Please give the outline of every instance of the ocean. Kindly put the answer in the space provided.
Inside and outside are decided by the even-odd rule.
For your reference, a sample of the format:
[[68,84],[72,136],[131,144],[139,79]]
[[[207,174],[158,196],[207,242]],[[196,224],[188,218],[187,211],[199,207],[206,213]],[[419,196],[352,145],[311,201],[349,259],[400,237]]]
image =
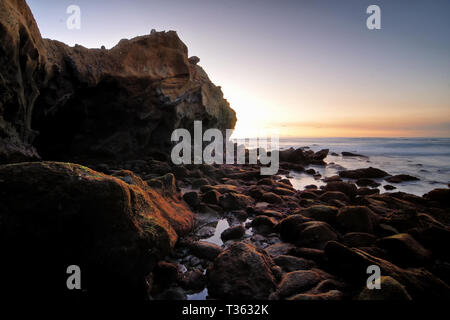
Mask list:
[[[401,191],[421,196],[434,188],[447,188],[450,181],[450,138],[280,138],[280,149],[304,147],[306,146],[315,151],[322,149],[330,149],[329,154],[325,160],[329,166],[319,166],[311,165],[310,167],[321,173],[322,178],[334,175],[343,170],[363,168],[371,166],[381,169],[392,175],[401,174],[407,174],[417,177],[420,181],[405,182],[393,185],[397,188],[391,192]],[[316,179],[310,175],[292,172],[291,182],[296,189],[303,189],[306,185],[314,184],[319,187],[325,184],[321,179]],[[340,153],[344,151],[361,154],[369,158],[349,157],[342,157]],[[385,192],[383,185],[390,184],[382,179],[374,179],[383,184],[379,188],[381,193]],[[330,155],[335,152],[339,155]]]

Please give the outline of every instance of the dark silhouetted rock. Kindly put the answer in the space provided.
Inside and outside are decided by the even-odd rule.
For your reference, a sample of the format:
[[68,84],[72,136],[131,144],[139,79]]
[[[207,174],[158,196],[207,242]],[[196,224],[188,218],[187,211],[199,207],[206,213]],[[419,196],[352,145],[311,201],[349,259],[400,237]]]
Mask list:
[[245,232],[245,228],[241,225],[237,225],[229,228],[223,231],[221,235],[221,239],[225,242],[229,240],[233,240],[242,238],[244,236]]
[[337,223],[345,230],[351,232],[366,232],[371,233],[373,230],[373,218],[375,215],[369,208],[362,206],[346,206],[348,207],[341,208],[337,216]]
[[191,243],[190,246],[191,251],[195,256],[209,260],[213,260],[222,252],[222,248],[219,246],[215,244],[209,242],[203,241],[196,241],[198,242]]
[[340,171],[339,174],[340,177],[354,179],[360,179],[364,178],[369,179],[379,178],[383,178],[390,175],[388,173],[382,170],[376,168],[370,167],[366,168],[352,170]]
[[218,256],[214,262],[213,266],[207,271],[208,283],[208,291],[211,296],[215,298],[226,299],[249,300],[256,299],[267,299],[270,294],[275,290],[276,284],[276,280],[272,269],[275,267],[274,261],[263,251],[251,245],[240,242],[232,245]]
[[359,249],[353,248],[351,249],[337,242],[329,241],[324,249],[330,265],[334,270],[348,281],[362,286],[366,286],[367,276],[367,268],[371,265],[376,265],[380,267],[382,275],[392,277],[405,287],[406,290],[413,299],[440,299],[450,296],[450,287],[441,280],[425,269],[403,269],[385,260],[373,256]]
[[431,257],[431,252],[425,248],[410,235],[406,233],[402,233],[380,239],[378,242],[379,246],[387,250],[393,261],[394,262],[400,265],[424,265]]
[[398,183],[410,181],[416,181],[421,180],[418,178],[410,175],[404,174],[399,174],[401,175],[396,175],[386,178],[385,180],[391,183]]
[[1,275],[7,275],[7,279],[2,279],[2,291],[7,289],[11,283],[11,292],[18,290],[23,293],[23,281],[29,281],[23,277],[29,267],[29,261],[40,261],[32,268],[41,275],[36,281],[36,285],[42,280],[46,284],[38,290],[49,290],[51,294],[60,294],[61,282],[69,265],[75,264],[80,266],[91,295],[128,296],[145,290],[145,277],[151,270],[153,261],[169,253],[177,240],[177,235],[187,234],[193,227],[193,214],[179,198],[178,194],[172,194],[151,188],[146,183],[129,171],[116,172],[117,177],[109,176],[79,165],[68,163],[44,162],[22,163],[0,166],[0,207],[7,209],[0,211],[0,221],[10,221],[0,225],[1,248],[3,257]]
[[372,300],[395,301],[401,301],[412,300],[408,293],[405,289],[398,281],[393,278],[389,276],[380,276],[380,289],[369,289],[366,287],[362,290],[358,297],[357,296],[358,300]]

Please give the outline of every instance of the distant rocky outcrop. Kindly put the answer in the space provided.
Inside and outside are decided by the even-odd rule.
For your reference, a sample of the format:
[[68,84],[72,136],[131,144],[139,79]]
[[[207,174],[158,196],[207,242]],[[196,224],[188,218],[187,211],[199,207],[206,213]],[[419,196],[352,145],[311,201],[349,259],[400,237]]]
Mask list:
[[50,159],[97,158],[108,158],[121,159],[138,158],[154,149],[163,149],[170,146],[170,135],[175,128],[192,128],[194,120],[202,120],[205,129],[212,127],[221,129],[234,128],[237,116],[224,98],[221,89],[213,84],[198,63],[198,57],[189,58],[187,48],[174,31],[154,33],[129,40],[123,39],[113,49],[88,49],[78,45],[70,47],[58,41],[43,39],[30,10],[24,0],[3,0],[0,4],[0,162],[17,162],[41,157]]

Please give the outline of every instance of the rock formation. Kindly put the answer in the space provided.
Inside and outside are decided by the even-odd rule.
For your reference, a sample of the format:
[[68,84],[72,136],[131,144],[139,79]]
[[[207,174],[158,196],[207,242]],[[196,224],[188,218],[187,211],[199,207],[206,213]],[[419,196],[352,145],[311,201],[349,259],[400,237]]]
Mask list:
[[58,41],[42,38],[32,14],[24,0],[3,0],[0,4],[0,162],[15,162],[42,157],[48,159],[105,158],[124,159],[139,158],[155,149],[170,147],[170,135],[175,128],[192,128],[194,120],[202,120],[204,129],[212,127],[222,129],[233,128],[236,121],[235,113],[224,98],[221,89],[213,84],[198,63],[198,58],[189,59],[187,48],[174,31],[154,33],[129,40],[123,39],[110,50],[88,49],[78,45],[70,47]]
[[[94,296],[100,291],[103,297],[107,294],[122,296],[142,294],[141,299],[145,296],[145,278],[151,271],[154,263],[169,252],[175,244],[179,235],[187,234],[193,227],[193,214],[175,193],[170,193],[167,188],[159,190],[151,188],[142,180],[131,172],[125,170],[118,173],[116,177],[106,175],[76,164],[52,162],[33,162],[0,166],[0,248],[2,252],[1,277],[2,293],[25,292],[32,295],[33,290],[57,294],[64,288],[67,266],[76,265],[80,267],[86,282],[82,282],[86,293]],[[33,285],[27,286],[30,279],[24,275],[29,272],[34,272]]]

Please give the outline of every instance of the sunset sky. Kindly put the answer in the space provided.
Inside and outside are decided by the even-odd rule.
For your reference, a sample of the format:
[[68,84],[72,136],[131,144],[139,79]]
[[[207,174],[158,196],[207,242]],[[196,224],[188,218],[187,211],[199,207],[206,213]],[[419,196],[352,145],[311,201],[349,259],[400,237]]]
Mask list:
[[[27,0],[44,37],[60,40],[70,45],[77,43],[87,47],[113,46],[121,39],[150,33],[150,29],[163,30],[176,30],[189,49],[189,55],[200,56],[200,63],[215,84],[221,86],[225,96],[237,113],[238,119],[236,133],[238,137],[254,135],[266,128],[278,128],[281,136],[317,137],[450,136],[450,0],[406,0],[402,1],[330,0],[276,0],[129,0],[125,1],[75,0]],[[381,7],[381,30],[368,30],[366,26],[366,7],[375,3]],[[81,30],[66,29],[66,8],[72,4],[81,6]]]

